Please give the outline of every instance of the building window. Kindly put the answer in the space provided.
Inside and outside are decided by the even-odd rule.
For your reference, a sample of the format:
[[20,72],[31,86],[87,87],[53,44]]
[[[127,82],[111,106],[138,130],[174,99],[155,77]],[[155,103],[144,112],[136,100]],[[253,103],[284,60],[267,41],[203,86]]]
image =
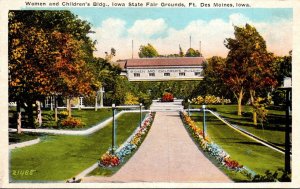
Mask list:
[[180,71],[179,76],[185,76],[185,72],[181,72]]
[[164,73],[164,76],[170,76],[170,73]]
[[134,73],[134,77],[140,77],[140,73]]
[[151,77],[155,77],[155,73],[149,73],[150,78]]
[[199,72],[194,72],[195,76],[201,76],[201,73]]

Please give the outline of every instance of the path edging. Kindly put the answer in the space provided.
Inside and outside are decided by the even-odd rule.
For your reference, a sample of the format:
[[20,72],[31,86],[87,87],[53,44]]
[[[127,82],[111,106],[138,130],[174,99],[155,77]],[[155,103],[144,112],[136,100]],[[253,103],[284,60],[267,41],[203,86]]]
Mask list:
[[[88,135],[93,133],[101,129],[107,125],[108,125],[108,123],[112,121],[112,119],[114,118],[110,117],[109,118],[102,122],[92,127],[85,130],[79,130],[81,131],[75,130],[69,130],[45,129],[22,129],[23,132],[38,133],[46,133],[53,134],[70,135]],[[117,113],[115,117],[117,118],[123,114],[125,113],[125,111],[121,111],[122,112]],[[16,131],[16,129],[10,129],[10,131]]]
[[40,138],[36,138],[38,139],[35,139],[28,141],[23,142],[14,144],[10,144],[9,146],[9,150],[17,148],[20,148],[36,144],[40,142],[41,141]]

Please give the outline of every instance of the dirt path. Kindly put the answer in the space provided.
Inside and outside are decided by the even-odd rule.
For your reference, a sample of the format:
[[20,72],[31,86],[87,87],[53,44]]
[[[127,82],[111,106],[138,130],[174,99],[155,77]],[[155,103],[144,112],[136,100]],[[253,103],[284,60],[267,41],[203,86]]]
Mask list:
[[189,136],[183,125],[178,112],[157,112],[153,125],[142,145],[132,158],[114,175],[110,177],[91,176],[83,178],[83,182],[233,182],[210,162],[198,149]]

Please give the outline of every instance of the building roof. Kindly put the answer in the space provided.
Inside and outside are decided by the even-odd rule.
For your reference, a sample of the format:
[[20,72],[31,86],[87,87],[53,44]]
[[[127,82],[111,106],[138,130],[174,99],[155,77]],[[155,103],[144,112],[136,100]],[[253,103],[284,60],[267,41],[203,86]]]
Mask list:
[[149,58],[131,59],[127,59],[125,64],[125,68],[136,67],[164,67],[183,66],[202,66],[202,65],[205,61],[204,57],[172,57],[170,58]]

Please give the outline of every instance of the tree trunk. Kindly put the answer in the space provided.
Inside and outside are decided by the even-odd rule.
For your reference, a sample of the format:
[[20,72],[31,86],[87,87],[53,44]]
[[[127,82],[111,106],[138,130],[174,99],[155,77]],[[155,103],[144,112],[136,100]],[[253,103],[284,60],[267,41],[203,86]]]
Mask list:
[[254,100],[255,96],[255,91],[251,90],[250,91],[250,98],[252,107],[253,111],[252,109],[253,113],[253,123],[256,127],[257,125],[257,114]]
[[81,102],[80,104],[81,101],[79,96],[78,99],[78,110],[81,110]]
[[238,116],[240,116],[242,115],[242,101],[244,93],[243,95],[243,89],[241,89],[240,93],[239,91],[238,100],[238,114],[237,112]]
[[71,98],[67,98],[67,107],[68,113],[68,117],[71,117]]
[[36,122],[37,122],[39,127],[41,127],[42,123],[42,117],[41,102],[40,101],[36,101],[37,108],[36,115],[37,113],[36,118]]
[[98,107],[97,100],[97,96],[96,94],[95,101],[95,111],[97,111],[97,105]]
[[224,105],[224,98],[223,94],[221,99],[222,105]]
[[22,133],[22,130],[21,125],[22,127],[21,121],[22,117],[20,105],[20,102],[17,102],[17,112],[18,116],[17,121],[17,132],[18,134]]

